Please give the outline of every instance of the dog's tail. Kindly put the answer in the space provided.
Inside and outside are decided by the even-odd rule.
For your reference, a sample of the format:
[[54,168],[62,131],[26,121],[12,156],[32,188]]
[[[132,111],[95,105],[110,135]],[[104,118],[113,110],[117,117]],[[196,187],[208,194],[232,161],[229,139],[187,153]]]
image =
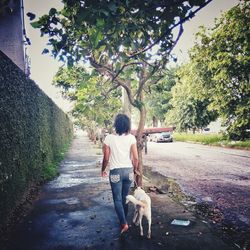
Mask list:
[[131,195],[127,195],[126,198],[126,203],[131,202],[135,205],[138,205],[144,207],[147,205],[141,201],[136,199],[135,197]]

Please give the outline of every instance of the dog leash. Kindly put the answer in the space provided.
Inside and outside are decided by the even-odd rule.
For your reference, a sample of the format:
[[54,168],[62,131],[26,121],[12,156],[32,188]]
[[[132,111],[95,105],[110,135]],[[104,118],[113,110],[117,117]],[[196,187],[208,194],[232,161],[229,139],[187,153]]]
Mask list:
[[135,188],[139,187],[138,182],[137,184],[136,178],[138,175],[139,174],[135,174],[134,182]]
[[136,179],[134,179],[134,185],[136,189],[138,186]]

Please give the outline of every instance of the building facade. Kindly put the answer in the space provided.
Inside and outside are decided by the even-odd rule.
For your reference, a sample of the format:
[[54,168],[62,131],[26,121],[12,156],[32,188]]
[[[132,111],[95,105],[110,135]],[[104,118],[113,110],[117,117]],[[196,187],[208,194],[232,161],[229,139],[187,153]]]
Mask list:
[[5,6],[1,6],[0,23],[0,50],[5,54],[21,69],[27,74],[28,66],[25,61],[24,45],[25,41],[24,36],[25,33],[23,17],[23,0],[10,0]]

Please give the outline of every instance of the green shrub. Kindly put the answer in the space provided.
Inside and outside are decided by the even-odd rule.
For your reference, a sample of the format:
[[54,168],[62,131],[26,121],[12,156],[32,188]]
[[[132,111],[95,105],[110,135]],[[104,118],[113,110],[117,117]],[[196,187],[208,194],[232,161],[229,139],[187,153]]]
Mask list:
[[250,140],[242,141],[232,141],[228,139],[225,135],[219,134],[201,134],[181,133],[176,133],[176,132],[173,134],[174,140],[179,141],[190,142],[194,142],[201,143],[207,145],[214,145],[232,147],[237,148],[241,148],[250,149]]
[[27,78],[23,72],[6,56],[0,51],[0,202],[0,226],[6,222],[9,214],[20,200],[28,188],[30,183],[38,183],[43,182],[52,178],[57,174],[57,166],[63,156],[67,145],[69,145],[73,135],[73,126],[68,116],[54,104],[52,100],[37,86],[35,82]]

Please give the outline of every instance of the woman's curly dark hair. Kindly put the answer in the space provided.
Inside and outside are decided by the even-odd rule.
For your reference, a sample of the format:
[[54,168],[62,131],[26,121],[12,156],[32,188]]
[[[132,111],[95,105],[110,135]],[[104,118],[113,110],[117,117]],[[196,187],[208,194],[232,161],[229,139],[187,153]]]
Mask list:
[[115,119],[114,125],[116,133],[120,135],[124,134],[125,133],[129,133],[131,129],[131,124],[130,120],[128,116],[124,114],[118,114]]

